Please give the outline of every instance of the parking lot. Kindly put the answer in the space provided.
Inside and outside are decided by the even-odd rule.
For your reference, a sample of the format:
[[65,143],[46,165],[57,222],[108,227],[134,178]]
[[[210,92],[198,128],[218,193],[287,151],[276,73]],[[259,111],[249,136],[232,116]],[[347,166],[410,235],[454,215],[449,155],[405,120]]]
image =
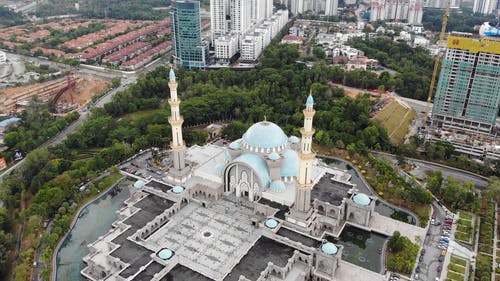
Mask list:
[[[445,258],[442,254],[446,254],[448,243],[452,236],[452,227],[446,224],[446,212],[441,206],[436,203],[433,204],[434,211],[432,223],[430,227],[424,242],[424,247],[421,252],[413,280],[429,280],[427,281],[442,280],[441,275],[443,268],[443,262]],[[449,219],[452,216],[448,216]]]
[[160,168],[156,165],[153,165],[152,160],[152,156],[153,156],[152,152],[148,151],[140,155],[134,159],[120,166],[120,170],[138,178],[141,178],[145,180],[150,180],[152,179],[161,180],[165,174],[167,168]]

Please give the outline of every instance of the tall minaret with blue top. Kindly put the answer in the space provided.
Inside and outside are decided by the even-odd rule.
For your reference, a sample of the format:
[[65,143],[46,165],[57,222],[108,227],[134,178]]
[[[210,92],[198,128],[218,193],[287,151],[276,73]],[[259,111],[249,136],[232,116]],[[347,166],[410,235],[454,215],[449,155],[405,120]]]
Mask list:
[[301,148],[299,154],[299,166],[296,187],[296,191],[294,209],[301,212],[308,212],[311,208],[311,190],[313,186],[312,179],[312,166],[316,155],[312,150],[312,138],[315,132],[313,126],[312,128],[313,118],[315,114],[314,105],[314,99],[310,93],[306,101],[306,107],[303,111],[304,117],[304,126],[300,130],[302,138],[301,141]]
[[177,91],[178,83],[177,84],[175,73],[173,69],[170,69],[169,76],[169,80],[168,85],[170,89],[170,98],[168,101],[170,105],[171,111],[171,115],[168,119],[169,124],[171,125],[172,133],[171,151],[171,156],[173,163],[173,167],[169,170],[169,174],[173,175],[173,178],[177,181],[183,181],[184,176],[186,173],[185,152],[186,148],[185,144],[183,140],[182,130],[183,118],[180,114],[180,100],[178,97]]

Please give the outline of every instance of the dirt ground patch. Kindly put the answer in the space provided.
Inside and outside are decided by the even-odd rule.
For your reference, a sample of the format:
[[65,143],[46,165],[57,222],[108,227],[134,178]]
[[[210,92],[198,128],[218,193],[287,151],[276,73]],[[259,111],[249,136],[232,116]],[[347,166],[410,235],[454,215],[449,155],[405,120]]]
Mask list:
[[[61,89],[67,85],[67,78],[60,78],[60,79],[18,87],[6,88],[0,90],[0,113],[4,113],[8,114],[24,110],[15,104],[21,101],[30,101],[35,95],[42,101],[47,102]],[[107,79],[103,79],[95,76],[87,75],[76,75],[74,78],[76,82],[76,87],[71,93],[73,98],[73,102],[78,104],[78,108],[80,108],[87,104],[92,98],[94,96],[100,93],[107,88],[111,81]],[[61,96],[60,102],[61,101],[71,102],[71,96],[69,90]]]
[[[81,107],[89,102],[92,98],[94,96],[98,94],[108,87],[111,81],[100,78],[93,76],[78,76],[76,85],[75,90],[73,93],[73,102],[78,104],[80,108]],[[71,102],[69,92],[62,95],[61,101]]]

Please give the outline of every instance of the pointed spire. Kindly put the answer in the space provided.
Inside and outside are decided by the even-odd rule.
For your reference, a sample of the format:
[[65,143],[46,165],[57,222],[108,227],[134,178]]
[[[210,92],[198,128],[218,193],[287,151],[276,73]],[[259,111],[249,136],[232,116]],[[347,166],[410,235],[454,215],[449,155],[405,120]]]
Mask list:
[[173,69],[174,68],[170,68],[169,77],[170,80],[174,82],[175,82],[176,76],[175,77],[175,73]]
[[312,94],[312,89],[311,87],[309,95],[306,101],[306,105],[312,105],[314,104],[314,100]]

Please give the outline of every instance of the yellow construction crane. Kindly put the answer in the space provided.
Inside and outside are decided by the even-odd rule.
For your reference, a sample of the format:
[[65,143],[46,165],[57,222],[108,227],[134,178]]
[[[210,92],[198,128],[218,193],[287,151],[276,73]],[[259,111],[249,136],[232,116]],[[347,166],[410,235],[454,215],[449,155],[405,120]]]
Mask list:
[[423,126],[426,126],[427,120],[429,114],[431,101],[433,96],[435,84],[437,79],[437,75],[440,64],[442,53],[441,55],[441,50],[443,46],[444,37],[446,32],[447,24],[449,15],[450,5],[450,0],[446,0],[446,6],[443,18],[441,30],[439,37],[438,46],[438,52],[435,59],[434,67],[431,82],[429,89],[424,118]]

